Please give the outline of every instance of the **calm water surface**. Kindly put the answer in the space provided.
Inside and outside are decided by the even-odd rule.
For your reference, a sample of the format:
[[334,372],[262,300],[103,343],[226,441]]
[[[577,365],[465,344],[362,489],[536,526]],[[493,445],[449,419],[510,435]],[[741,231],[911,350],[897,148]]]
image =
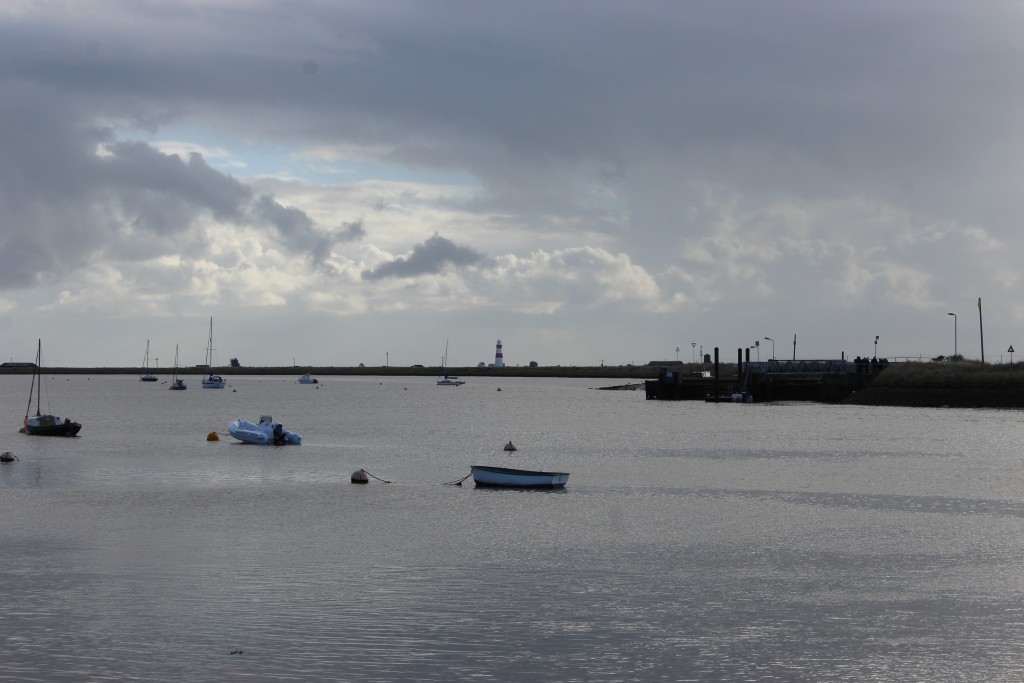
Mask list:
[[[293,378],[233,378],[225,390],[203,390],[194,376],[186,393],[126,376],[51,376],[46,382],[52,409],[84,422],[79,439],[47,439],[19,434],[30,377],[0,377],[0,450],[13,450],[21,460],[0,467],[0,680],[35,681],[909,681],[1024,681],[1024,470],[1019,446],[1024,434],[1021,412],[843,407],[806,404],[647,403],[640,392],[591,391],[615,380],[476,379],[459,388],[435,387],[432,378],[325,378],[319,386],[298,385]],[[472,463],[570,470],[569,488],[560,492],[500,491],[444,484],[467,476]],[[235,417],[254,418],[267,412],[303,436],[303,446],[273,449],[205,439]],[[359,467],[393,483],[350,484],[349,477]],[[510,457],[500,449],[511,438],[520,449]]]

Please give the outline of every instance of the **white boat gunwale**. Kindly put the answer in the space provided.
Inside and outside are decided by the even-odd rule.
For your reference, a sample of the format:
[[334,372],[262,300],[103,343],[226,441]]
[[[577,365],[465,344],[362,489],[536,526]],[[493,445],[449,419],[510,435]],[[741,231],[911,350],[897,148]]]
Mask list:
[[567,484],[570,473],[566,472],[543,471],[481,465],[472,465],[471,472],[476,486],[519,488],[562,488]]

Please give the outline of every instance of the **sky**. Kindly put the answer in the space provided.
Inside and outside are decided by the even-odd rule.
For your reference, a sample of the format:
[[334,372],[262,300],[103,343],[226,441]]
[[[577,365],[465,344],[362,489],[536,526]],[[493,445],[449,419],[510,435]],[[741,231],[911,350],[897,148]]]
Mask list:
[[138,366],[149,342],[152,366],[169,367],[178,346],[182,367],[204,362],[211,319],[217,362],[259,366],[438,365],[447,345],[449,366],[491,363],[500,338],[507,365],[620,365],[695,358],[719,348],[723,360],[750,346],[751,359],[869,357],[924,359],[959,353],[989,362],[1010,362],[1012,345],[1024,346],[1021,264],[1024,259],[1024,4],[1006,1],[718,1],[222,0],[5,0],[0,6],[0,359],[33,361],[38,338],[50,366]]

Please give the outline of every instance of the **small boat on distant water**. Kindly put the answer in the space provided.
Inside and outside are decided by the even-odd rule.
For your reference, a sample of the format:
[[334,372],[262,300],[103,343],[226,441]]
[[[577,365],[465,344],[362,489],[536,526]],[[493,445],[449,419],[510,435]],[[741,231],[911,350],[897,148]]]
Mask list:
[[562,488],[566,486],[569,476],[568,472],[558,472],[536,471],[501,467],[473,465],[471,469],[475,484],[479,486],[525,488]]
[[446,341],[445,355],[442,358],[442,370],[443,376],[437,379],[436,384],[439,386],[460,386],[466,383],[457,377],[448,375],[446,370],[447,366],[448,342]]
[[139,381],[148,382],[155,382],[159,379],[150,373],[149,358],[149,347],[150,343],[148,339],[144,356],[144,361],[143,363],[145,370],[144,374],[140,376]]
[[201,384],[203,388],[225,388],[226,382],[221,376],[213,374],[214,353],[213,342],[213,325],[211,316],[206,358],[207,364],[207,375],[201,379]]
[[[41,394],[41,387],[43,380],[41,353],[41,339],[38,343],[36,360],[30,394],[22,431],[30,435],[53,436],[76,436],[81,429],[82,425],[69,419],[50,414],[41,414],[40,406]],[[35,398],[37,410],[35,415],[31,416],[29,414],[33,398]]]
[[298,382],[301,384],[318,384],[318,379],[312,377],[310,373],[306,373],[298,378]]
[[228,431],[231,436],[245,443],[260,445],[301,445],[301,436],[297,433],[284,430],[281,423],[274,422],[270,415],[262,415],[258,423],[242,419],[237,419],[228,424]]
[[187,386],[182,379],[177,377],[178,365],[178,346],[176,345],[174,364],[174,369],[171,384],[169,388],[171,390],[186,390]]

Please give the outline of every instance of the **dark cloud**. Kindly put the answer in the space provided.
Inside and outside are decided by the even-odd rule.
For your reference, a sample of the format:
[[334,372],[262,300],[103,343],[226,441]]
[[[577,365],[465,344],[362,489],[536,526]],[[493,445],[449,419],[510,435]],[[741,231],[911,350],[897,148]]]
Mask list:
[[366,235],[362,219],[354,222],[347,222],[342,225],[342,230],[337,233],[339,240],[345,242],[362,240]]
[[450,240],[436,234],[423,243],[417,244],[409,256],[397,258],[374,269],[363,272],[362,277],[367,280],[376,280],[393,277],[397,278],[439,273],[447,266],[471,265],[485,260],[485,255],[467,247],[459,246]]
[[321,267],[330,255],[331,250],[336,243],[356,241],[366,236],[362,221],[344,223],[342,229],[330,232],[323,231],[306,213],[294,207],[284,207],[267,194],[259,196],[254,203],[254,216],[257,220],[269,222],[282,238],[282,246],[294,253],[307,254],[314,264]]
[[127,261],[146,260],[166,254],[179,254],[187,244],[192,250],[203,250],[202,237],[190,233],[204,215],[223,223],[274,227],[281,239],[281,245],[291,253],[305,254],[316,264],[322,263],[336,242],[362,238],[364,233],[361,221],[345,225],[336,235],[321,230],[302,209],[283,206],[267,195],[258,195],[239,180],[210,166],[199,152],[184,158],[162,152],[139,140],[115,140],[109,128],[75,118],[75,111],[63,108],[53,92],[33,87],[4,86],[9,97],[0,97],[0,117],[6,125],[0,129],[0,288],[20,288],[43,282],[55,282],[76,267],[109,259]]

